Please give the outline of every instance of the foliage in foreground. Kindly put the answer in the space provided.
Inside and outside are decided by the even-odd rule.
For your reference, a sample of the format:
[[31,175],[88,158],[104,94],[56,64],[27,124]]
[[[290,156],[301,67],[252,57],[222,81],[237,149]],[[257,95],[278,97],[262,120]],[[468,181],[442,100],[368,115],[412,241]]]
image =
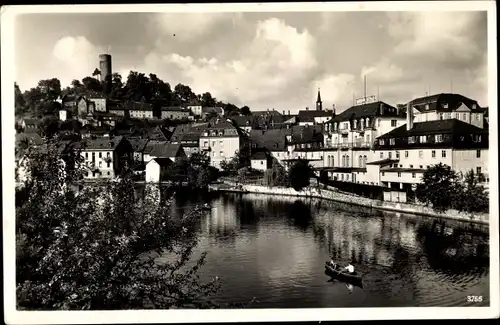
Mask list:
[[451,169],[451,167],[440,163],[425,170],[422,178],[422,182],[418,184],[415,193],[417,199],[437,212],[444,212],[452,208],[456,209],[461,212],[487,212],[489,208],[489,196],[481,182],[485,179],[481,174],[475,174],[473,170],[469,171],[464,177]]
[[51,143],[45,150],[30,151],[28,169],[30,175],[23,188],[25,195],[18,196],[16,215],[17,241],[17,260],[16,275],[18,308],[32,310],[69,309],[204,308],[218,307],[211,299],[220,286],[216,279],[203,283],[198,273],[205,260],[204,254],[196,261],[192,261],[192,254],[197,242],[196,223],[201,212],[197,209],[177,218],[171,213],[170,200],[161,200],[161,188],[153,187],[147,188],[143,199],[136,200],[133,181],[125,177],[115,182],[100,183],[94,186],[85,186],[78,190],[67,184],[75,184],[84,168],[78,154],[72,155],[77,168],[66,168],[71,164],[64,164],[55,144]]

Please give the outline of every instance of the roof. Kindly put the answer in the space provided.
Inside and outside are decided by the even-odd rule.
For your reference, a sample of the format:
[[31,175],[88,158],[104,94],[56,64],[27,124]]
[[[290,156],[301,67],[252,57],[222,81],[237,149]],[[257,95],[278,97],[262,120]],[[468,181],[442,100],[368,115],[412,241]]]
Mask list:
[[397,159],[392,159],[386,158],[386,159],[375,161],[369,162],[365,165],[383,165],[395,163],[399,162],[399,160]]
[[381,171],[386,172],[406,172],[419,173],[423,173],[426,171],[422,169],[410,168],[386,168],[381,170]]
[[210,123],[198,123],[196,124],[185,124],[177,126],[174,131],[171,137],[171,141],[196,141],[200,139],[201,133],[209,127]]
[[24,122],[26,125],[30,124],[37,125],[41,123],[41,120],[39,119],[26,118],[25,120],[24,118]]
[[151,104],[142,102],[131,101],[127,101],[122,103],[122,107],[129,110],[149,111],[151,111],[153,110],[153,106]]
[[[339,114],[333,117],[329,122],[340,122],[369,117],[370,118],[383,116],[392,117],[405,117],[406,113],[399,109],[382,101],[370,103],[359,105],[353,106],[345,110]],[[370,123],[374,123],[373,118]],[[382,108],[382,115],[381,112],[381,106]]]
[[268,110],[256,111],[252,111],[251,114],[253,116],[270,115],[283,115],[280,112],[275,110],[276,109],[270,109],[272,110],[266,109]]
[[122,117],[115,114],[107,112],[98,111],[94,111],[93,114],[94,117],[109,117],[120,118]]
[[161,109],[161,111],[181,112],[189,113],[189,110],[186,109],[180,106],[162,106]]
[[124,136],[115,136],[117,137],[110,138],[104,137],[95,139],[91,139],[84,142],[80,142],[78,146],[76,146],[84,150],[115,150],[118,145],[124,140]]
[[158,144],[154,145],[149,155],[157,157],[169,158],[172,157],[177,157],[179,153],[182,148],[180,144],[162,143],[163,144]]
[[[479,106],[476,101],[459,94],[449,93],[441,93],[428,96],[422,97],[414,99],[408,103],[420,112],[427,111],[450,112],[455,110],[463,104],[469,108],[469,109],[473,109],[473,105],[475,104],[477,109]],[[426,105],[430,105],[428,109],[426,109]]]
[[292,126],[292,143],[296,144],[303,143],[319,142],[323,142],[322,125],[315,125],[311,126]]
[[260,148],[264,148],[270,151],[281,151],[286,150],[286,135],[291,135],[291,129],[270,129],[268,130],[254,130],[250,131],[250,137],[252,144],[256,144],[256,147]]
[[332,111],[314,110],[300,110],[298,116],[299,119],[302,123],[302,119],[307,118],[323,117],[331,117],[333,116],[333,112]]
[[314,168],[314,170],[322,171],[326,171],[342,173],[362,172],[366,172],[367,170],[366,168],[350,167],[316,167],[318,168]]
[[173,161],[169,158],[157,157],[159,158],[154,158],[149,161],[148,163],[152,162],[150,161],[155,161],[159,165],[163,167],[169,166],[169,165],[173,164]]
[[253,154],[252,153],[251,159],[254,160],[265,160],[270,158],[270,157],[266,152],[260,151]]
[[408,131],[406,128],[406,124],[378,137],[378,139],[391,138],[398,138],[410,136],[414,136],[438,134],[468,134],[487,133],[489,130],[479,128],[471,124],[455,119],[447,119],[443,120],[438,120],[414,123],[412,129]]
[[147,135],[148,139],[153,140],[161,140],[165,141],[169,140],[170,136],[171,135],[169,131],[165,130],[164,130],[159,126],[154,126],[156,127],[152,127],[147,130]]
[[127,141],[129,141],[132,146],[132,147],[135,152],[143,152],[149,140],[147,139],[130,139]]

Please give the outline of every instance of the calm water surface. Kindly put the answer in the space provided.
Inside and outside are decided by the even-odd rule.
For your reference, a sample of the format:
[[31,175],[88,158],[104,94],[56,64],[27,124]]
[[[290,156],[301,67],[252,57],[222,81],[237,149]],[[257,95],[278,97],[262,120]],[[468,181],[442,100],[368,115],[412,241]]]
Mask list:
[[[218,276],[224,284],[216,299],[222,302],[249,302],[254,296],[258,303],[251,308],[388,307],[413,306],[489,306],[489,240],[487,227],[452,221],[446,221],[409,215],[382,212],[325,201],[250,194],[223,194],[210,198],[190,193],[181,193],[176,196],[176,211],[180,214],[194,204],[210,202],[212,208],[200,221],[200,240],[197,255],[202,251],[208,251],[207,262],[202,269],[202,277]],[[357,272],[363,273],[363,288],[355,287],[351,294],[345,283],[331,280],[324,272],[324,262],[332,255],[337,262],[344,263],[352,259]],[[483,303],[467,303],[467,295],[483,296]]]

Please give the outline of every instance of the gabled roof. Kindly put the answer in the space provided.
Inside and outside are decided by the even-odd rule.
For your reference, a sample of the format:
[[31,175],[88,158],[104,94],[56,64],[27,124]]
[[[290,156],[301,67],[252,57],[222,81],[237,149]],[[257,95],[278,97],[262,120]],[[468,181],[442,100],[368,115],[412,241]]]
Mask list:
[[[367,117],[371,118],[371,122],[374,124],[373,117],[387,116],[388,117],[405,117],[406,115],[402,110],[398,110],[393,106],[381,101],[376,102],[353,106],[345,110],[339,114],[333,117],[329,122],[343,122]],[[382,105],[383,115],[380,113]]]
[[154,106],[148,103],[132,101],[127,101],[122,103],[122,107],[129,110],[148,111],[152,111]]
[[296,126],[298,125],[292,127],[292,143],[298,144],[300,143],[323,142],[322,125],[302,126]]
[[149,140],[147,139],[131,139],[127,140],[129,141],[132,146],[132,147],[135,152],[143,152]]
[[95,139],[91,139],[84,142],[79,142],[78,146],[77,147],[82,149],[83,150],[115,150],[118,145],[124,140],[124,136],[118,136],[111,138],[103,137]]
[[438,134],[475,134],[488,133],[488,130],[479,128],[471,124],[455,119],[446,119],[444,120],[439,120],[423,122],[414,123],[412,129],[408,131],[406,128],[406,124],[378,137],[378,139],[391,138],[399,138],[409,136],[414,136]]
[[263,160],[270,159],[270,155],[263,151],[258,151],[260,152],[256,152],[251,156],[251,160]]
[[149,161],[148,163],[151,163],[151,161],[155,161],[159,165],[162,167],[166,167],[174,163],[173,162],[170,158],[157,157],[159,158],[154,158]]
[[316,117],[331,117],[333,116],[333,112],[332,111],[306,110],[300,110],[298,116],[299,119],[302,123],[302,119],[308,118],[312,118],[313,119]]
[[149,155],[162,158],[166,158],[177,157],[180,152],[181,152],[182,148],[183,147],[179,144],[163,143],[165,144],[160,144],[154,145],[154,146],[152,150],[149,154]]
[[[416,109],[421,112],[427,111],[450,112],[454,111],[458,108],[463,104],[472,110],[475,103],[476,109],[480,107],[479,106],[476,101],[459,94],[447,93],[441,93],[428,96],[422,97],[414,99],[410,101],[410,105]],[[428,109],[426,109],[426,105],[430,105]]]
[[190,111],[180,106],[162,106],[161,109],[161,111],[179,112],[183,112],[187,113]]
[[211,112],[218,114],[223,114],[223,108],[221,107],[203,107],[202,109],[202,113],[213,113]]
[[270,151],[281,151],[286,150],[286,135],[291,135],[292,129],[270,129],[268,130],[252,130],[250,133],[250,137],[252,144],[256,144],[256,148],[264,148]]

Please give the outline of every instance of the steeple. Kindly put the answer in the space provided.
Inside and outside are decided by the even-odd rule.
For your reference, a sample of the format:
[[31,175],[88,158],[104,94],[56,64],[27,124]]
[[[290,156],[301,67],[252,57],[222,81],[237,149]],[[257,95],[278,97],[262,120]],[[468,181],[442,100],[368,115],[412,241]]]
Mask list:
[[320,92],[320,90],[318,87],[318,92],[316,104],[316,110],[318,111],[322,111],[322,104]]

